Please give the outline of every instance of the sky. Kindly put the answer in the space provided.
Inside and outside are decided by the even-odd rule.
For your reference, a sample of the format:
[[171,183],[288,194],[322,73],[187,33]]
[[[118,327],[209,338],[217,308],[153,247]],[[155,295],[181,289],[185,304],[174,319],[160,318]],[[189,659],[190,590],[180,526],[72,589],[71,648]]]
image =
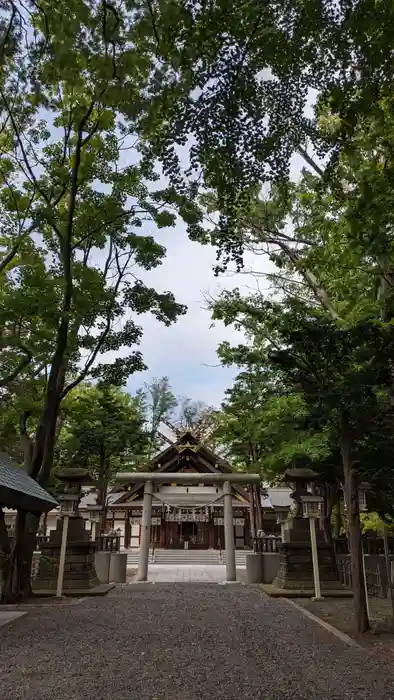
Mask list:
[[[153,377],[168,376],[175,394],[204,402],[209,405],[219,406],[224,396],[225,389],[230,387],[236,374],[236,368],[223,368],[219,364],[216,352],[220,341],[227,340],[235,343],[243,341],[243,335],[231,328],[227,328],[220,322],[212,323],[211,314],[206,308],[205,293],[216,298],[222,289],[244,288],[246,284],[255,286],[255,280],[247,275],[229,275],[215,278],[213,270],[215,263],[215,249],[210,246],[204,246],[189,240],[184,226],[180,223],[175,227],[156,237],[167,247],[167,255],[162,265],[144,276],[144,281],[160,291],[169,290],[173,292],[177,301],[186,305],[188,309],[187,314],[170,327],[166,327],[147,314],[142,320],[144,335],[140,346],[148,371],[131,376],[127,388],[132,392]],[[269,269],[268,260],[263,267]]]
[[[219,407],[224,397],[226,389],[230,388],[238,371],[236,367],[224,368],[219,363],[217,355],[218,344],[225,340],[235,344],[243,341],[243,335],[230,327],[226,327],[220,322],[213,323],[204,299],[205,295],[216,298],[222,290],[238,287],[245,293],[258,288],[254,275],[228,273],[218,278],[214,276],[213,268],[216,262],[216,248],[189,241],[185,225],[180,220],[173,228],[158,230],[140,230],[141,235],[153,235],[158,242],[166,247],[167,253],[162,265],[149,272],[140,271],[144,282],[158,291],[172,291],[177,301],[187,306],[187,314],[167,328],[148,313],[135,320],[143,329],[143,337],[139,347],[148,370],[130,376],[125,389],[132,393],[155,377],[167,376],[174,392],[177,396],[203,402],[209,406]],[[244,254],[245,269],[257,270],[261,273],[273,272],[273,267],[267,257]],[[291,178],[297,179],[305,162],[296,155],[291,162]],[[135,152],[126,150],[119,165],[127,165],[137,162]],[[179,153],[183,167],[187,167],[188,147],[182,147]],[[56,137],[56,129],[51,122],[52,116],[44,110],[42,116],[49,123],[51,134]],[[258,283],[259,290],[268,289],[268,282],[260,276]],[[156,189],[166,185],[163,177],[152,187]],[[125,348],[113,355],[127,354],[129,349]],[[107,353],[106,360],[111,361],[113,353]],[[309,110],[314,100],[311,98],[308,105]]]
[[[167,255],[162,265],[154,270],[144,274],[144,281],[159,291],[169,290],[173,292],[178,302],[185,304],[188,308],[187,314],[169,328],[147,315],[140,320],[144,333],[140,347],[148,370],[130,377],[126,388],[132,393],[154,377],[168,376],[175,394],[204,402],[208,405],[219,407],[226,389],[230,388],[237,373],[237,368],[224,368],[219,365],[217,350],[219,343],[225,340],[235,344],[243,341],[243,334],[217,321],[213,326],[210,312],[206,309],[205,294],[215,297],[223,290],[238,287],[245,292],[257,288],[256,277],[246,274],[229,274],[215,279],[213,269],[216,259],[216,249],[190,241],[184,225],[180,221],[175,227],[155,233],[156,240],[167,247]],[[247,255],[245,257],[245,268],[265,273],[272,272],[273,268],[266,257]],[[305,164],[300,157],[294,156],[291,166],[291,178],[297,178]],[[259,278],[259,290],[268,289],[268,284],[263,278]]]

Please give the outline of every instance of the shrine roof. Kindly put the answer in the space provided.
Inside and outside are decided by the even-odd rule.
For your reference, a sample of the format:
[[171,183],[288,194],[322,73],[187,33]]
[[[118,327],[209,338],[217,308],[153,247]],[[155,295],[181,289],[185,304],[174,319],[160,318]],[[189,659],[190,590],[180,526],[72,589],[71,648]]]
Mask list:
[[208,471],[228,472],[232,472],[232,468],[228,461],[218,455],[205,445],[194,435],[192,431],[186,430],[177,439],[174,443],[163,450],[152,459],[147,471],[170,471],[169,466],[174,471],[180,470],[181,466],[177,468],[173,463],[179,455],[185,454],[193,454],[201,458],[201,467],[203,459]]
[[[184,431],[177,439],[174,443],[163,450],[151,461],[149,465],[144,471],[159,472],[167,472],[175,473],[188,470],[201,473],[232,473],[233,470],[229,462],[216,454],[205,445],[194,435],[192,431]],[[116,503],[122,503],[129,499],[131,495],[143,490],[143,484],[135,484],[130,486],[126,492],[121,495],[117,494]],[[247,499],[247,496],[242,488],[238,488],[232,485],[232,490]]]
[[47,512],[58,505],[57,501],[34,480],[27,473],[23,468],[19,468],[6,453],[0,451],[0,504],[8,508],[17,509],[28,512],[37,513]]

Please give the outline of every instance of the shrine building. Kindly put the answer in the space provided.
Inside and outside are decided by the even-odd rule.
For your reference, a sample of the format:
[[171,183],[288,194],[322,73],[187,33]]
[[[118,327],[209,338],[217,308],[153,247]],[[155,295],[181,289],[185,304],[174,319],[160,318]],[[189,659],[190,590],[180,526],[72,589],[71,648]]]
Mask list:
[[[181,485],[171,481],[153,486],[151,540],[151,546],[158,548],[181,549],[223,549],[225,545],[224,537],[223,504],[222,490],[219,486],[202,484],[193,486]],[[177,440],[154,458],[147,471],[165,473],[215,473],[230,474],[233,470],[228,462],[214,453],[194,436],[192,432],[186,431]],[[144,484],[126,484],[123,492],[112,496],[110,510],[118,515],[114,520],[114,527],[119,517],[119,512],[124,508],[124,547],[139,547]],[[236,548],[241,549],[252,547],[251,508],[251,494],[247,487],[232,485],[234,538]]]
[[[196,485],[179,485],[170,482],[154,485],[152,509],[151,546],[156,548],[175,549],[225,549],[223,498],[220,486]],[[233,471],[228,461],[215,454],[191,432],[186,432],[153,459],[148,470],[152,472],[229,473]],[[105,532],[118,531],[121,549],[139,549],[144,483],[127,485],[110,493],[107,498]],[[232,485],[234,538],[236,549],[251,549],[253,544],[252,527],[251,492],[248,487]],[[290,488],[266,486],[258,496],[259,506],[255,508],[255,512],[260,509],[262,518],[262,529],[266,535],[280,535],[280,527],[276,520],[276,511],[288,507],[293,503]],[[86,529],[90,529],[89,510],[96,502],[96,494],[87,486],[78,510],[86,522]],[[55,529],[60,509],[55,508],[46,515],[46,534]],[[15,527],[16,511],[10,508],[4,508],[6,525],[11,528]]]

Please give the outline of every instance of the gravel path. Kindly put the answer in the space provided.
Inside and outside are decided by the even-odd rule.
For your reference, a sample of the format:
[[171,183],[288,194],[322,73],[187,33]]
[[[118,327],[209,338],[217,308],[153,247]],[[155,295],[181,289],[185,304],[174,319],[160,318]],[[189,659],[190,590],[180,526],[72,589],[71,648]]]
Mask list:
[[192,584],[121,586],[105,599],[90,599],[73,606],[35,608],[9,626],[0,627],[0,697],[5,700],[367,700],[391,700],[394,696],[394,671],[364,651],[349,647],[294,609],[285,601],[266,598],[253,587]]

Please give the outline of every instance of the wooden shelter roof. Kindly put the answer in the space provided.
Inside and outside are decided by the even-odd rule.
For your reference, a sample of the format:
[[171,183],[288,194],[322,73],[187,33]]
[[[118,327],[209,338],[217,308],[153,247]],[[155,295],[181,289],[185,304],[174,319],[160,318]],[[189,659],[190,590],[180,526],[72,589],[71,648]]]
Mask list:
[[16,467],[10,457],[5,452],[0,452],[0,505],[10,508],[36,513],[48,512],[58,505],[57,501],[21,468]]

